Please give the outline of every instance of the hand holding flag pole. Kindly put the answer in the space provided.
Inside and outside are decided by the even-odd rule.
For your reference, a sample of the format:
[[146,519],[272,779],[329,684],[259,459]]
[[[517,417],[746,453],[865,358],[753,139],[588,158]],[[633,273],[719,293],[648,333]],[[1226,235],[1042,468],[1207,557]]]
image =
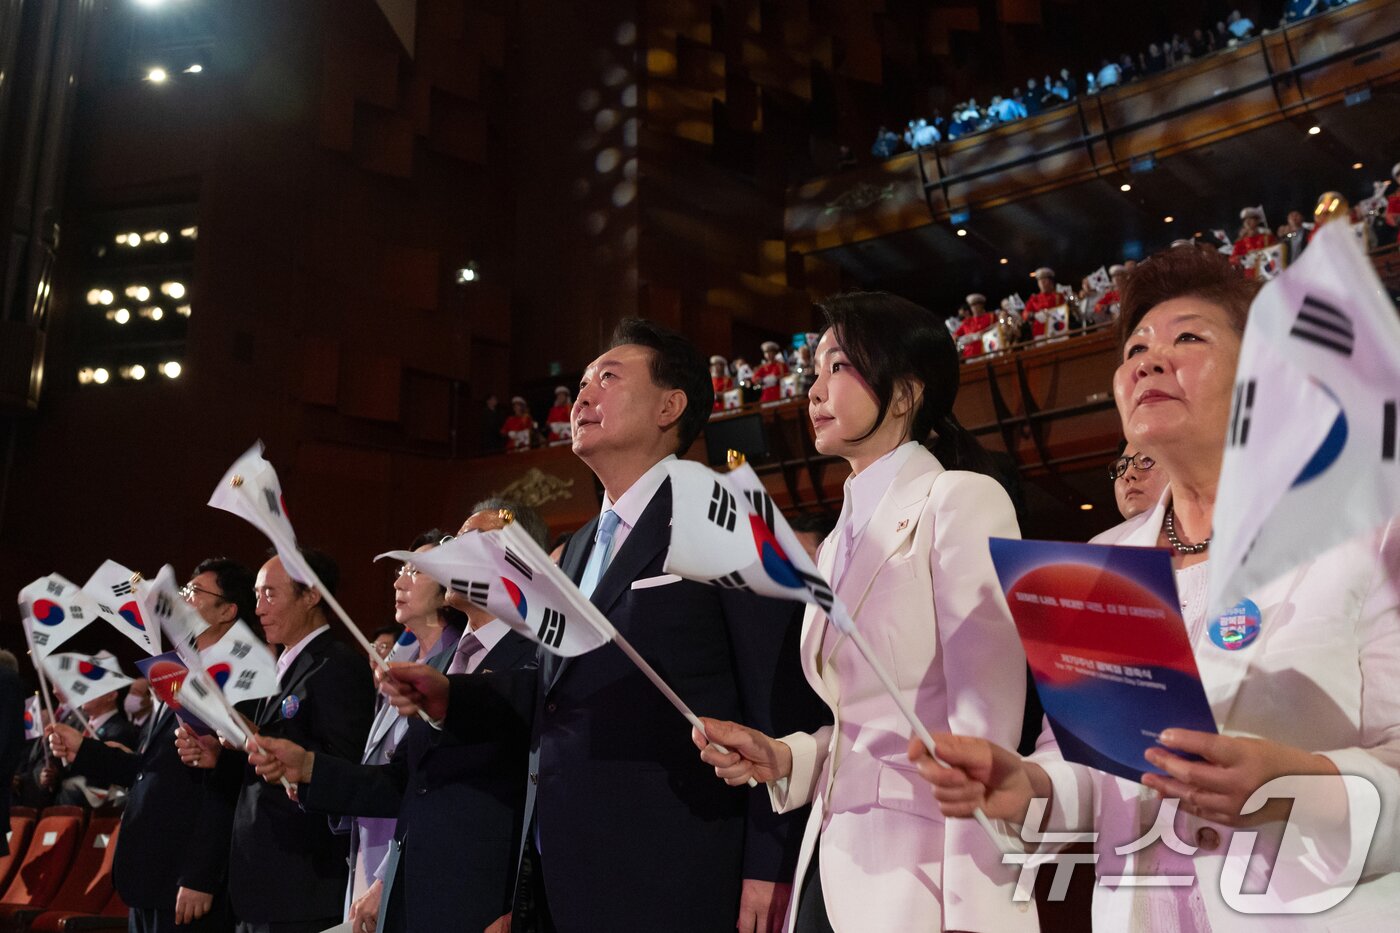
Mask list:
[[[824,580],[743,455],[737,451],[729,451],[729,474],[721,476],[700,463],[682,460],[668,464],[674,507],[671,544],[664,569],[685,578],[726,587],[746,589],[759,595],[810,603],[824,611],[832,625],[852,642],[928,751],[941,765],[934,740],[829,585]],[[973,817],[1000,847],[1002,836],[980,808]]]
[[[48,715],[49,723],[57,722],[48,683],[36,653],[31,628],[31,614],[30,605],[21,597],[19,603],[22,625],[28,646],[29,656],[37,675],[43,706]],[[43,747],[46,761],[51,761],[53,757],[45,741]]]

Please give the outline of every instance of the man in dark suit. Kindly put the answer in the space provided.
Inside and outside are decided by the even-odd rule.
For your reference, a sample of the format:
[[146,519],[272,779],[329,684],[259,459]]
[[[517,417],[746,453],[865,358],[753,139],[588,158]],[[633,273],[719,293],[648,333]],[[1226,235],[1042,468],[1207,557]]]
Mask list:
[[[402,712],[421,706],[465,742],[510,722],[530,723],[531,743],[526,826],[512,930],[706,933],[731,929],[764,933],[778,927],[785,909],[804,814],[774,817],[764,788],[727,788],[695,756],[687,725],[619,649],[611,644],[567,661],[545,654],[538,672],[498,672],[446,678],[422,666],[399,668],[381,687]],[[704,426],[713,404],[704,358],[682,337],[641,320],[621,323],[608,350],[586,369],[572,413],[573,450],[594,471],[605,489],[602,514],[570,539],[561,566],[690,706],[703,716],[729,709],[749,724],[766,723],[780,730],[817,727],[822,715],[800,672],[796,650],[797,606],[665,576],[671,504],[664,462],[685,451]]]
[[[330,627],[329,614],[319,592],[292,579],[276,556],[261,567],[255,585],[257,615],[269,643],[284,646],[278,661],[280,695],[259,702],[254,721],[260,734],[289,740],[305,748],[343,758],[359,758],[374,710],[373,680],[362,655],[336,638]],[[229,864],[229,892],[240,933],[317,933],[341,922],[347,876],[347,838],[332,833],[323,815],[308,813],[279,786],[265,784],[247,762],[234,816]],[[324,585],[334,591],[338,575],[334,561],[319,552],[303,548],[303,556]]]
[[[49,741],[55,756],[69,762],[72,772],[96,781],[130,787],[113,863],[115,887],[130,911],[130,933],[174,933],[176,926],[194,933],[226,933],[234,928],[226,892],[226,876],[233,810],[238,791],[237,774],[231,784],[220,772],[184,767],[174,741],[179,721],[172,708],[162,701],[150,714],[134,752],[126,752],[99,741],[87,741],[78,730],[63,724],[49,728]],[[182,593],[209,626],[196,640],[199,651],[216,644],[239,618],[253,616],[253,573],[225,557],[201,561]]]
[[[141,730],[130,722],[123,709],[127,687],[85,702],[80,708],[96,739],[102,743],[113,743],[129,751],[139,745]],[[85,807],[99,805],[107,799],[113,782],[76,774],[70,769],[62,775],[62,782],[55,799],[55,804]],[[129,785],[117,783],[123,788]]]
[[[249,756],[261,776],[272,782],[284,777],[299,784],[298,796],[308,808],[343,815],[396,818],[394,844],[381,876],[385,886],[379,921],[381,933],[455,929],[480,930],[510,909],[524,806],[528,732],[505,723],[497,738],[466,744],[415,716],[407,719],[408,731],[387,764],[370,765],[314,754],[284,740],[262,739],[263,753]],[[444,594],[448,605],[466,615],[468,626],[463,635],[425,662],[440,672],[509,671],[535,668],[536,644],[461,597]],[[492,498],[476,505],[464,530],[477,531],[500,527],[500,509],[508,508],[542,548],[547,542],[547,526],[532,508]]]

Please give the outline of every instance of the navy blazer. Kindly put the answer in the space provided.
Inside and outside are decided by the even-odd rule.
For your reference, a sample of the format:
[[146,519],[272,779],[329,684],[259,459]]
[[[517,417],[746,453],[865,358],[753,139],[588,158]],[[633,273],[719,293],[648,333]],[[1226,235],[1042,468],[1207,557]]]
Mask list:
[[[481,930],[510,909],[524,807],[528,733],[504,723],[494,739],[484,734],[481,740],[467,745],[415,717],[389,763],[375,766],[319,755],[303,797],[308,807],[341,814],[380,817],[397,816],[395,839],[400,850],[397,875],[390,885],[385,931]],[[482,658],[478,671],[533,670],[536,664],[536,643],[511,630]],[[446,668],[456,645],[428,662]]]
[[[468,741],[490,724],[529,722],[531,733],[530,783],[527,788],[526,825],[537,819],[546,892],[552,918],[561,933],[580,931],[702,933],[735,928],[742,879],[791,882],[805,811],[775,817],[765,788],[730,788],[699,759],[688,724],[614,644],[569,660],[544,654],[538,671],[453,676],[446,727]],[[661,576],[670,538],[671,489],[663,482],[600,580],[591,599],[698,715],[741,721],[774,736],[818,728],[829,716],[802,676],[799,661],[800,605],[686,580],[633,589],[634,581]],[[572,579],[579,581],[593,543],[596,518],[572,537],[561,566]]]
[[179,886],[213,894],[224,888],[236,788],[219,787],[214,770],[190,768],[181,763],[173,740],[179,721],[173,710],[165,705],[145,722],[137,752],[126,752],[89,738],[81,742],[71,770],[98,784],[113,784],[129,788],[113,863],[114,884],[126,905],[143,910],[173,910]]
[[[289,798],[281,784],[264,782],[242,755],[243,778],[234,816],[229,864],[229,892],[235,915],[243,922],[309,921],[342,917],[347,879],[347,837],[332,833],[324,816],[310,813]],[[373,715],[374,691],[372,675],[364,656],[326,631],[305,646],[281,680],[281,694],[260,702],[255,722],[263,734],[289,740],[315,752],[359,760]]]

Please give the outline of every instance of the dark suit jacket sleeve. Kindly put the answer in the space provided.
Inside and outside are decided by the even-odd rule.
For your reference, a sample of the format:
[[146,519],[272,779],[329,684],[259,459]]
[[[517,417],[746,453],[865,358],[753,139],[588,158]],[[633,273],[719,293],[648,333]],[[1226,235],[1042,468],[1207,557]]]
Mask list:
[[407,776],[407,766],[401,746],[389,762],[381,765],[364,765],[325,754],[316,754],[311,782],[299,786],[300,796],[307,809],[340,815],[387,818],[398,816]]
[[197,817],[187,836],[188,840],[178,882],[179,886],[205,893],[216,893],[226,888],[228,855],[231,842],[233,817],[247,756],[224,748],[214,768],[203,771],[203,792]]
[[310,690],[314,701],[310,703],[313,720],[305,747],[312,751],[346,759],[359,759],[372,722],[374,693],[372,676],[362,659],[346,651],[329,654],[321,669],[313,673]]
[[[725,591],[722,603],[735,657],[734,662],[747,725],[775,737],[798,731],[814,731],[831,721],[830,711],[812,691],[800,668],[799,643],[803,604],[757,597],[739,591]],[[748,823],[745,837],[744,878],[784,882],[792,881],[808,811],[806,807],[787,814],[773,814],[766,787],[748,788]]]
[[530,732],[539,686],[538,667],[533,663],[523,668],[485,673],[449,675],[449,704],[443,728],[464,743],[491,741]]
[[133,784],[140,769],[141,760],[139,755],[106,745],[102,740],[85,736],[71,766],[72,773],[82,775],[95,784],[103,786],[116,785],[128,788]]

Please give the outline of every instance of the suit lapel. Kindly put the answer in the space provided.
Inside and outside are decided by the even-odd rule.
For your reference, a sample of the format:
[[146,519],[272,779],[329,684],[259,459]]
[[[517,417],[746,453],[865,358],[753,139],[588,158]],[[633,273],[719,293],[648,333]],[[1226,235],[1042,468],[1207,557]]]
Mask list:
[[[854,620],[861,606],[879,570],[914,531],[933,482],[944,471],[933,456],[920,446],[912,452],[891,486],[881,498],[858,542],[836,588],[836,592]],[[828,659],[844,635],[832,640],[830,650],[825,653]]]
[[[573,583],[579,584],[588,558],[591,553],[599,519],[597,516],[577,531],[570,540],[561,559],[561,568]],[[541,674],[546,691],[552,687],[565,665],[566,659],[546,650],[541,653]]]
[[[669,478],[658,489],[619,550],[611,558],[590,599],[593,604],[606,616],[646,566],[669,546],[669,534],[671,515],[671,492]],[[546,679],[547,689],[552,689],[571,664],[572,658],[556,658],[551,676]],[[579,558],[577,575],[569,574],[577,584],[587,560],[585,555]],[[587,551],[591,553],[593,532],[596,528],[596,521],[585,527],[589,534],[589,545]]]
[[280,715],[282,700],[293,693],[299,686],[299,682],[308,675],[316,663],[316,653],[319,643],[324,639],[332,637],[331,632],[327,631],[318,636],[305,646],[294,660],[280,681],[281,688],[276,698],[270,704],[265,699],[259,712],[258,725],[265,726],[276,720]]

